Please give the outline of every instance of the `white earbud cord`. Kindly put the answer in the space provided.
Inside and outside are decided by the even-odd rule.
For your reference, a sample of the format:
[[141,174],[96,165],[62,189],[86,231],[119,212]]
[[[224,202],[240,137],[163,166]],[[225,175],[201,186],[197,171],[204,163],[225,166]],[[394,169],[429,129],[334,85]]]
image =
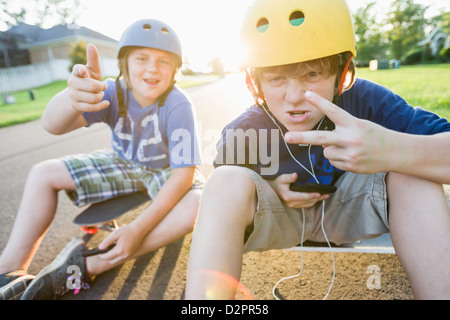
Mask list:
[[[312,176],[319,185],[319,182],[315,174],[310,152],[311,150],[311,145],[309,145],[308,154],[311,168],[311,172],[295,158],[292,153],[286,141],[282,130],[276,121],[263,105],[262,107],[263,109],[277,127],[281,133],[283,138],[284,143],[289,153],[293,160]],[[305,217],[305,212],[302,207],[302,217],[303,221],[302,225],[301,248],[300,247],[301,263],[301,268],[298,274],[280,279],[274,286],[272,290],[273,297],[277,300],[279,300],[275,292],[278,285],[282,282],[289,279],[293,279],[298,277],[302,274],[303,270],[303,245],[304,239]],[[333,273],[331,282],[328,291],[323,300],[327,299],[334,283],[335,275],[335,260],[333,251],[330,243],[324,229],[324,216],[325,200],[322,200],[322,205],[321,226],[322,232],[325,238],[329,248],[332,256],[333,268]],[[316,129],[319,130],[326,116],[324,116]]]

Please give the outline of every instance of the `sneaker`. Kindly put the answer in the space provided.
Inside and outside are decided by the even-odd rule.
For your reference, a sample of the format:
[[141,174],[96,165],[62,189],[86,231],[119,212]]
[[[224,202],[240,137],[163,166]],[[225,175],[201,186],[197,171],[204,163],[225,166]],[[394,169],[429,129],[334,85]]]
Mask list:
[[60,253],[52,262],[38,273],[34,279],[29,285],[22,296],[22,300],[51,300],[63,295],[72,290],[76,295],[82,289],[90,289],[91,280],[87,274],[86,270],[84,253],[88,251],[83,241],[79,238],[74,238]]
[[21,270],[17,270],[9,273],[0,274],[0,300],[19,300],[29,284],[35,277],[26,273],[25,271]]

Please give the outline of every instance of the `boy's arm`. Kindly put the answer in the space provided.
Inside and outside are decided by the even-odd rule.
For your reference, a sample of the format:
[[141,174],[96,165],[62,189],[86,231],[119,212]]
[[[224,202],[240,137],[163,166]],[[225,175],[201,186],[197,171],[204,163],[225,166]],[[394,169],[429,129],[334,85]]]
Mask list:
[[83,116],[83,112],[90,112],[100,110],[105,108],[109,105],[109,101],[101,101],[104,95],[104,91],[107,85],[101,82],[101,71],[97,49],[92,45],[87,45],[87,63],[85,66],[81,65],[75,65],[71,74],[68,80],[68,87],[53,97],[48,104],[43,113],[42,118],[42,122],[44,129],[53,134],[63,134],[71,131],[86,125],[87,123]]
[[394,172],[418,177],[443,184],[450,184],[450,133],[446,132],[433,135],[414,135],[393,131],[369,121],[356,118],[329,101],[310,91],[304,96],[325,114],[335,123],[336,127],[335,131],[301,132],[291,132],[286,135],[287,143],[303,143],[324,146],[324,154],[334,166],[343,170],[359,173]]
[[82,115],[82,112],[73,108],[69,95],[69,90],[68,87],[54,96],[47,105],[41,117],[43,128],[50,133],[58,135],[66,133],[86,125],[86,121]]
[[175,206],[192,186],[194,182],[195,167],[186,167],[180,168],[173,169],[170,177],[164,184],[151,204],[135,221],[137,226],[141,229],[142,233],[147,233],[153,229]]
[[391,146],[393,152],[387,165],[387,170],[383,170],[414,176],[442,184],[450,184],[450,132],[445,132],[432,135],[414,135],[401,133],[383,129],[387,131],[386,135],[392,141]]
[[173,169],[170,177],[165,183],[151,203],[134,221],[120,229],[116,230],[103,240],[98,248],[103,249],[116,242],[116,247],[102,256],[102,259],[108,260],[113,264],[121,261],[133,255],[142,242],[145,236],[160,223],[163,219],[175,206],[189,190],[194,182],[195,167],[187,167],[181,168]]

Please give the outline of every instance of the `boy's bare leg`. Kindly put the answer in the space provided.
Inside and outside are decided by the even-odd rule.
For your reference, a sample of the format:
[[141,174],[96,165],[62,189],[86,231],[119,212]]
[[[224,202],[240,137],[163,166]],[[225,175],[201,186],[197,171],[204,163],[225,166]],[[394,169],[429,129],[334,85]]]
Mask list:
[[[181,238],[187,234],[192,232],[197,215],[201,194],[201,190],[190,190],[167,215],[145,238],[142,244],[133,256],[128,259],[130,259],[147,253],[168,245]],[[98,275],[114,267],[123,263],[123,262],[112,264],[107,260],[102,259],[99,255],[86,257],[86,268],[91,276]]]
[[27,270],[48,228],[53,220],[56,210],[58,198],[58,191],[64,189],[75,189],[75,185],[65,165],[59,160],[48,160],[36,165],[31,169],[26,182],[21,202],[11,234],[7,244],[0,257],[0,273],[8,272],[19,269],[23,270]]
[[444,193],[441,185],[410,176],[389,173],[387,179],[389,206],[389,218],[392,240],[399,258],[406,272],[412,288],[414,296],[418,299],[450,299],[450,214]]
[[233,299],[237,289],[241,271],[245,229],[248,225],[252,223],[256,208],[256,194],[255,185],[250,175],[243,168],[225,166],[214,170],[203,191],[199,216],[195,228],[190,253],[186,290],[186,299]]

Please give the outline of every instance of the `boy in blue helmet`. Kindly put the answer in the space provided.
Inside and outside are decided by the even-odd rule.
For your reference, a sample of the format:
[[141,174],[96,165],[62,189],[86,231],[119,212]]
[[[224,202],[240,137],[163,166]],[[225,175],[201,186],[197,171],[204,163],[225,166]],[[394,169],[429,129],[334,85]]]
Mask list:
[[[202,178],[195,167],[201,163],[196,133],[194,109],[190,100],[175,84],[175,77],[182,64],[182,54],[180,42],[174,30],[160,21],[147,19],[135,22],[123,34],[118,46],[118,61],[120,74],[116,81],[110,80],[102,81],[97,49],[92,45],[87,46],[87,65],[75,65],[68,81],[68,87],[53,97],[43,113],[42,120],[45,129],[54,134],[62,134],[99,122],[108,123],[112,132],[112,150],[103,150],[89,154],[76,155],[43,162],[33,167],[29,176],[20,208],[10,239],[0,258],[0,268],[3,297],[13,290],[19,296],[18,288],[28,286],[21,299],[52,299],[67,292],[67,266],[76,264],[82,272],[80,287],[74,289],[90,287],[94,276],[106,271],[127,260],[170,244],[192,230],[198,207]],[[115,247],[106,253],[85,257],[86,247],[78,237],[69,243],[56,259],[33,279],[26,271],[56,212],[56,192],[63,189],[78,207],[106,200],[110,198],[142,190],[146,190],[152,200],[151,204],[132,222],[114,231],[99,244],[99,249],[104,249],[115,243]],[[30,226],[30,214],[35,222]]]

